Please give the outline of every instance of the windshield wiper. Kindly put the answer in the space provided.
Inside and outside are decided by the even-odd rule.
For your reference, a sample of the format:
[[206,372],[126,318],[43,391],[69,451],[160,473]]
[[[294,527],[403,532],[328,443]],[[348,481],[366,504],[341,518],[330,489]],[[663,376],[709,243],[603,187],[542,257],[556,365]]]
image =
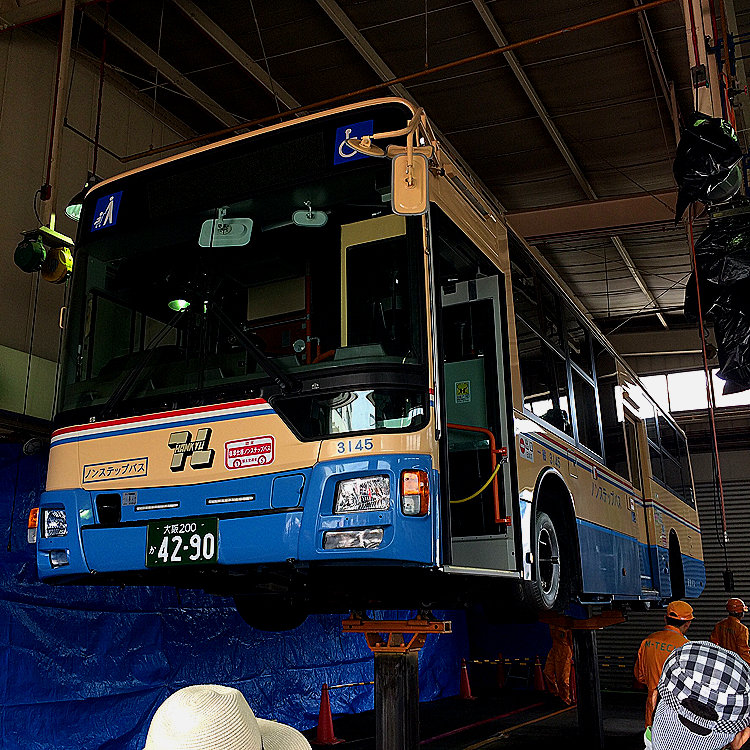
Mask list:
[[285,372],[252,341],[232,319],[228,317],[218,305],[210,304],[207,309],[212,314],[233,334],[255,361],[273,381],[277,384],[281,391],[285,394],[299,390],[300,386],[297,380]]
[[122,399],[128,394],[152,359],[159,345],[175,326],[185,310],[180,310],[163,326],[143,351],[143,359],[130,371],[113,392],[102,408],[99,415],[100,420],[105,419]]

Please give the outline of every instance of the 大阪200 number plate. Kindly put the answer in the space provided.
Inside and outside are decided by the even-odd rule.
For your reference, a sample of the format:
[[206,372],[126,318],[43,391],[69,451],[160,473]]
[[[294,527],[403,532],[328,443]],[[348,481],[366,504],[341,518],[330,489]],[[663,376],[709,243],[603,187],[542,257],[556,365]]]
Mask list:
[[211,563],[217,561],[218,543],[218,518],[185,518],[178,521],[156,521],[148,523],[147,532],[146,567],[155,567]]

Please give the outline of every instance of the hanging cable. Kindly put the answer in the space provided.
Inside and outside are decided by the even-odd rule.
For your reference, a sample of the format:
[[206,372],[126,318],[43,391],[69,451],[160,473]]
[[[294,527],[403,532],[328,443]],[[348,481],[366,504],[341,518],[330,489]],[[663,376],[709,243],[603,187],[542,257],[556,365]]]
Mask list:
[[708,411],[711,428],[712,442],[712,453],[715,464],[715,478],[721,512],[721,536],[719,542],[724,552],[725,570],[729,571],[727,547],[728,537],[724,494],[715,417],[715,398],[706,348],[706,338],[703,315],[699,277],[693,230],[694,209],[692,205],[689,211],[687,224],[694,277],[696,282],[696,294],[700,335],[708,404]]
[[[30,384],[30,377],[32,362],[33,343],[35,334],[35,327],[37,311],[40,280],[40,273],[37,271],[33,307],[32,322],[29,343],[29,352],[24,397],[22,414],[26,416],[27,410],[28,396]],[[20,472],[20,465],[23,455],[23,446],[20,446],[20,453],[18,459],[16,475],[11,506],[9,525],[9,533],[7,545],[7,551],[11,552],[11,544],[14,521],[14,516],[18,484]]]
[[250,4],[257,33],[261,48],[261,52],[269,81],[271,82],[271,89],[277,109],[277,114],[281,113],[280,101],[275,89],[275,83],[270,71],[270,67],[267,55],[265,49],[259,24],[255,10],[253,0],[250,0]]
[[53,396],[53,409],[57,403],[59,391],[60,383],[60,371],[61,355],[66,324],[66,317],[69,305],[71,290],[70,278],[65,283],[63,306],[60,312],[59,325],[58,350],[56,370],[55,385]]
[[101,50],[99,76],[99,82],[96,119],[94,142],[93,147],[92,174],[96,175],[98,157],[102,108],[104,78],[105,74],[105,64],[107,45],[107,41],[110,7],[110,0],[105,3],[105,13],[103,25]]
[[[153,151],[154,131],[156,120],[157,98],[157,94],[159,86],[159,69],[157,65],[155,69],[152,112],[151,134],[150,138],[151,142],[150,147]],[[161,48],[163,31],[163,27],[165,4],[165,0],[162,0],[160,19],[156,52],[158,57],[161,57]]]

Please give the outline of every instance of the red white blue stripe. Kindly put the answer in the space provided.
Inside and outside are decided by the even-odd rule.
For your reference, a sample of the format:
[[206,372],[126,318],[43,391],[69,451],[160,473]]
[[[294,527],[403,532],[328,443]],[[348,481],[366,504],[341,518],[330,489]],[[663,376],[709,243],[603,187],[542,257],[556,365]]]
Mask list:
[[264,399],[250,399],[241,401],[124,418],[62,428],[53,433],[51,441],[52,447],[72,442],[171,428],[187,427],[191,425],[272,414],[275,413]]

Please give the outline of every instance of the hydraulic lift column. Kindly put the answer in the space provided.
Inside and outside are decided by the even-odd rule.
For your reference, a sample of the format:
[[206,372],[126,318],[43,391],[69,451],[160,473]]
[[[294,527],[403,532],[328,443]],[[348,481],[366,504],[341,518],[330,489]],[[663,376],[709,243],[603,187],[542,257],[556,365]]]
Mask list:
[[604,746],[603,719],[602,713],[600,680],[597,647],[596,630],[573,629],[573,637],[575,658],[578,722],[581,737],[587,738],[587,746],[595,750],[603,750]]
[[572,631],[573,636],[579,732],[581,737],[586,739],[586,746],[596,750],[604,750],[603,716],[602,712],[600,679],[597,646],[596,631],[626,621],[621,611],[612,610],[584,619],[563,616],[547,615],[540,617],[540,621],[553,625],[566,628]]
[[343,632],[355,632],[364,634],[368,645],[374,655],[375,693],[375,750],[419,750],[419,702],[418,653],[429,634],[451,633],[451,621],[435,621],[429,612],[419,614],[416,619],[403,621],[370,620],[360,613],[354,613],[342,623]]

